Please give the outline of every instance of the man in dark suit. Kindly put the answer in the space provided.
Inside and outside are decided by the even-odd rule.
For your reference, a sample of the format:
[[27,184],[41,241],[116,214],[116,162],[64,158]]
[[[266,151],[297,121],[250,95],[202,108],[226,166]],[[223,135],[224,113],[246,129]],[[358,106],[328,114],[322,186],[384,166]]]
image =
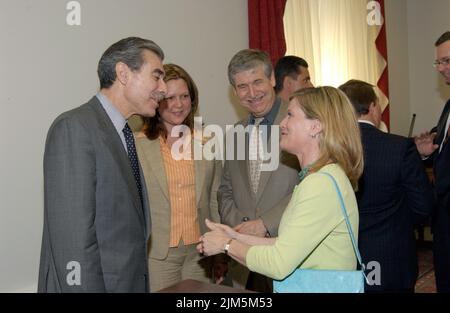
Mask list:
[[148,292],[147,241],[150,232],[149,209],[144,179],[138,161],[132,133],[127,121],[132,115],[153,116],[160,100],[166,91],[162,62],[163,52],[160,47],[150,40],[132,37],[118,41],[107,49],[101,58],[98,67],[100,83],[100,92],[84,105],[60,115],[51,126],[47,136],[44,159],[44,224],[38,287],[38,292]]
[[363,262],[367,265],[376,267],[372,261],[378,261],[381,277],[372,277],[375,284],[366,285],[366,292],[413,292],[418,273],[418,269],[414,230],[414,225],[426,219],[432,211],[433,199],[432,189],[428,181],[424,167],[413,140],[399,136],[384,133],[378,129],[381,121],[381,109],[376,95],[372,85],[361,81],[352,80],[339,87],[348,97],[352,103],[358,116],[364,151],[364,171],[360,180],[357,198],[360,216],[359,237],[359,247]]
[[[448,100],[440,117],[438,124],[431,133],[429,132],[422,134],[416,138],[417,148],[424,159],[428,157],[428,161],[433,163],[435,191],[437,198],[437,205],[433,215],[432,223],[433,239],[433,248],[436,283],[438,292],[450,293],[450,146],[447,141],[450,135],[449,126],[450,100]],[[450,31],[446,31],[435,43],[437,55],[437,58],[434,64],[436,68],[442,75],[449,86],[450,84]]]

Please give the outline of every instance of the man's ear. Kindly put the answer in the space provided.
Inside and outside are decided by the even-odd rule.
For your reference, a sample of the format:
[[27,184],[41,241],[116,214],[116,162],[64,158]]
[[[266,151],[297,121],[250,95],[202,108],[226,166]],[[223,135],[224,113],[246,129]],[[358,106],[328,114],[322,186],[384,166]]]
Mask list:
[[380,105],[378,100],[377,100],[373,102],[372,102],[369,107],[369,113],[367,114],[372,120],[372,121],[377,128],[379,128],[382,120],[382,113]]
[[289,76],[285,76],[283,80],[283,89],[287,87],[289,87],[289,85],[291,82],[291,80]]
[[130,71],[129,67],[124,63],[122,62],[118,62],[115,67],[116,73],[116,77],[119,82],[123,85],[126,85],[128,81],[129,77]]
[[235,96],[238,97],[236,86],[232,85],[232,89]]
[[272,87],[275,87],[276,83],[274,72],[275,71],[272,71],[270,79]]
[[374,118],[376,115],[376,104],[375,102],[371,102],[368,108],[368,111],[366,115],[365,113],[366,118],[367,118],[371,119],[373,123],[375,123]]

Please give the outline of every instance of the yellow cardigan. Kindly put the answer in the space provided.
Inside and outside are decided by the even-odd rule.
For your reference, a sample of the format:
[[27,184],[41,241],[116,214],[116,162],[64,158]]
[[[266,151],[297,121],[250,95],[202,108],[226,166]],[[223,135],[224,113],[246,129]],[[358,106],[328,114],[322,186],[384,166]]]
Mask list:
[[[254,246],[249,249],[246,258],[247,267],[251,270],[281,281],[297,268],[314,269],[356,270],[356,257],[341,209],[337,192],[330,178],[322,174],[313,173],[306,177],[300,184],[295,187],[292,197],[281,219],[279,229],[279,235],[274,245],[268,246]],[[357,241],[359,219],[356,198],[350,182],[343,171],[338,165],[332,164],[322,168],[319,172],[327,172],[334,177],[341,191],[355,238]]]

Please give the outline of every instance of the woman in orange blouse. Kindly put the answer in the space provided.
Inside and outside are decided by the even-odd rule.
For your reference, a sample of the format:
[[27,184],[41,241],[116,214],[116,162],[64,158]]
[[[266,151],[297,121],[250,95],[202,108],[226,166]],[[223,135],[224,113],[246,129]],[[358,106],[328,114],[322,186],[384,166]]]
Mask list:
[[198,92],[195,84],[189,74],[180,66],[173,64],[164,65],[167,88],[166,98],[160,104],[155,117],[144,119],[143,131],[136,138],[137,151],[145,179],[150,201],[151,233],[149,244],[149,262],[150,288],[152,292],[166,288],[186,279],[194,279],[205,282],[209,281],[211,265],[209,260],[201,257],[196,248],[200,234],[206,232],[205,217],[219,221],[216,192],[221,178],[221,161],[194,160],[193,155],[188,157],[196,140],[188,136],[181,137],[177,126],[184,125],[193,133],[194,125],[194,115],[198,107]]

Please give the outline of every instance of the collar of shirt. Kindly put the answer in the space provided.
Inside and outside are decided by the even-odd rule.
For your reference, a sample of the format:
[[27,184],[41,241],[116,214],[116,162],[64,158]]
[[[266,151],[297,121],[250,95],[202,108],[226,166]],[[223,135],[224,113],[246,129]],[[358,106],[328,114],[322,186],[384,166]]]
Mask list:
[[99,91],[96,95],[96,96],[102,105],[113,124],[120,138],[125,149],[127,152],[125,137],[123,133],[123,130],[127,121],[123,116],[117,109],[109,100],[105,95],[100,92]]
[[[276,97],[275,101],[270,111],[265,115],[263,121],[259,124],[262,125],[272,126],[278,114],[281,104],[281,98],[277,97]],[[255,117],[251,114],[250,113],[248,120],[248,125],[254,125],[255,123]]]
[[371,125],[375,127],[376,127],[373,123],[367,120],[358,120],[359,123],[362,123]]

